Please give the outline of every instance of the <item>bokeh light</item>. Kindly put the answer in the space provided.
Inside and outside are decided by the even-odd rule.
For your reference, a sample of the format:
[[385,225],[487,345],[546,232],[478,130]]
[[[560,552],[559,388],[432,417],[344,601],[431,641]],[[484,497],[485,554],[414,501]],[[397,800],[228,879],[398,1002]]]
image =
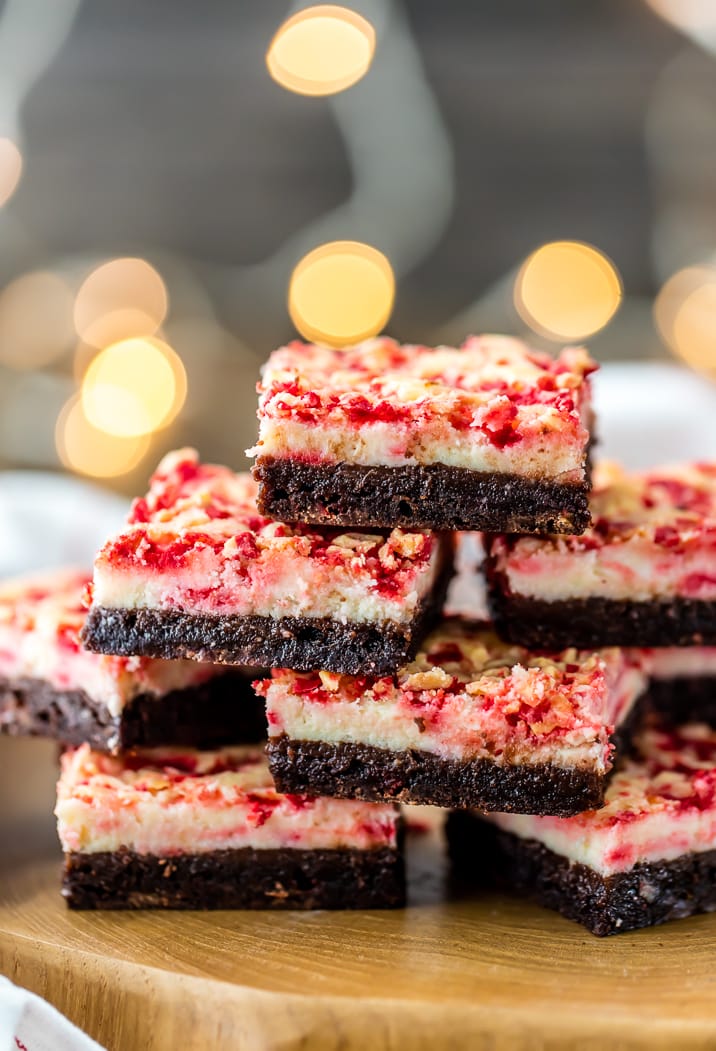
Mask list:
[[667,280],[657,296],[654,307],[655,322],[662,337],[671,350],[696,370],[716,375],[716,267],[704,265],[684,268]]
[[99,266],[90,273],[79,288],[74,307],[74,320],[77,333],[85,343],[101,348],[128,338],[153,335],[165,319],[168,308],[168,295],[164,282],[156,269],[142,258],[116,258]]
[[92,360],[83,378],[81,391],[82,409],[89,423],[108,434],[125,438],[145,435],[168,425],[177,415],[184,403],[187,391],[186,375],[182,361],[169,345],[154,337],[122,340],[106,348]]
[[120,437],[95,427],[85,416],[80,395],[75,395],[65,405],[58,416],[55,432],[56,449],[63,465],[71,470],[94,477],[108,478],[126,474],[137,466],[149,449],[150,441],[148,436]]
[[647,0],[648,5],[658,14],[673,25],[680,29],[695,32],[716,30],[716,5],[713,0]]
[[67,351],[72,344],[74,337],[72,318],[73,298],[71,290],[64,280],[52,272],[38,271],[23,275],[6,286],[0,294],[0,363],[16,370],[30,370],[46,366]]
[[274,36],[266,55],[266,62],[271,77],[284,88],[303,95],[319,96],[337,93],[353,85],[364,76],[371,64],[375,49],[375,31],[370,22],[352,10],[336,5],[317,5],[300,11],[285,21]]
[[554,340],[578,340],[594,334],[606,325],[615,313],[621,301],[622,289],[620,277],[613,263],[599,250],[585,243],[572,241],[558,241],[545,244],[530,255],[519,271],[515,282],[514,299],[515,305],[522,319],[539,334]]
[[310,252],[297,264],[290,279],[288,305],[291,318],[297,329],[306,339],[335,346],[348,345],[377,334],[383,329],[391,313],[395,294],[395,277],[388,259],[376,249],[360,242],[338,241],[322,245]]
[[10,138],[0,137],[0,208],[8,201],[15,191],[21,177],[23,166],[23,161],[21,153],[18,147]]

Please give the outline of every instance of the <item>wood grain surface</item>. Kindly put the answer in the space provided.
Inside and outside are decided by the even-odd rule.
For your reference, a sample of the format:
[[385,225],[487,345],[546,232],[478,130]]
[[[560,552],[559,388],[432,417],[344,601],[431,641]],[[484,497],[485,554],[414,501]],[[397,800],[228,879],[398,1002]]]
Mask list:
[[26,813],[6,790],[0,804],[0,971],[45,997],[112,1051],[157,1051],[303,1049],[330,1051],[476,1048],[494,1051],[545,1048],[611,1049],[716,1048],[716,915],[694,918],[646,931],[598,940],[574,924],[522,901],[452,889],[436,832],[411,838],[411,901],[406,911],[391,913],[70,913],[59,896],[60,856],[48,814],[52,802],[39,793],[35,815]]

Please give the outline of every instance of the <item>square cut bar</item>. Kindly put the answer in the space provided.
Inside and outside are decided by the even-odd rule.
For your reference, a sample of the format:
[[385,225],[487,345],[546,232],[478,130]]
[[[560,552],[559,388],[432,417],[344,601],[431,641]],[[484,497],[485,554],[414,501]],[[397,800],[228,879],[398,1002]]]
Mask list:
[[96,749],[107,751],[164,744],[208,746],[259,741],[266,736],[265,708],[250,686],[249,669],[242,670],[184,660],[165,661],[139,657],[116,657],[90,653],[80,647],[79,636],[86,614],[82,599],[91,577],[79,569],[66,569],[5,582],[0,587],[0,733],[56,738],[66,744],[90,743]]
[[555,359],[506,336],[470,337],[461,348],[404,346],[384,337],[341,350],[295,342],[273,353],[263,370],[258,414],[260,426],[254,473],[260,484],[259,505],[263,512],[284,520],[336,525],[503,531],[526,533],[581,533],[589,522],[588,499],[589,484],[588,453],[592,415],[589,374],[597,367],[583,348],[567,348]]
[[601,805],[612,760],[614,730],[623,729],[646,683],[637,658],[615,649],[583,654],[571,649],[557,655],[536,654],[501,642],[490,628],[452,618],[430,634],[416,658],[393,677],[373,678],[339,676],[324,672],[305,674],[282,670],[255,686],[266,697],[269,732],[269,761],[276,785],[285,791],[312,791],[341,797],[432,804],[440,806],[565,815]]
[[397,907],[405,903],[404,874],[397,807],[281,794],[274,789],[262,748],[248,746],[205,752],[159,749],[110,757],[83,747],[63,754],[56,811],[59,835],[65,855],[63,894],[72,909],[170,908],[175,909],[332,909]]
[[716,732],[703,724],[688,724],[673,730],[657,723],[644,730],[636,740],[635,756],[624,763],[610,781],[604,808],[564,819],[499,813],[481,817],[468,811],[452,814],[447,822],[451,854],[459,871],[483,879],[486,867],[497,881],[528,895],[601,936],[644,927],[716,909]]
[[643,658],[650,677],[649,690],[650,706],[672,723],[697,722],[702,721],[716,727],[716,646],[654,648],[643,651]]
[[593,525],[580,537],[537,537],[495,536],[487,539],[487,573],[492,613],[499,632],[505,637],[535,647],[626,645],[631,646],[683,646],[716,644],[716,462],[661,468],[639,475],[629,475],[613,464],[600,465],[595,472],[595,489],[591,498]]
[[440,612],[451,571],[452,538],[423,531],[353,531],[284,524],[264,517],[256,509],[256,484],[249,474],[236,474],[225,467],[199,464],[196,452],[185,450],[165,456],[152,480],[147,498],[134,501],[126,527],[104,545],[96,558],[90,610],[82,638],[87,647],[98,652],[298,668],[306,671],[319,667],[349,674],[392,672],[413,655],[430,624]]

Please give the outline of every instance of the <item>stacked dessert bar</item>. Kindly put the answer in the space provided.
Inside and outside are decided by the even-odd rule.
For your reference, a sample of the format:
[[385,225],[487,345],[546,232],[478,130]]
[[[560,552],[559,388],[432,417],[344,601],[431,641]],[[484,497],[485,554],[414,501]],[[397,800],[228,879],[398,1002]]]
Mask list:
[[225,664],[93,653],[80,646],[80,634],[87,615],[82,601],[91,579],[83,572],[69,570],[8,582],[0,588],[0,731],[50,737],[68,746],[62,755],[56,814],[65,858],[64,895],[73,908],[309,908],[390,907],[404,902],[404,882],[397,807],[277,792],[265,756],[266,723],[264,706],[251,687],[252,669]]
[[[273,353],[262,374],[254,477],[202,462],[191,449],[167,455],[121,529],[97,554],[86,608],[80,604],[81,578],[66,577],[9,586],[0,614],[0,726],[11,732],[49,733],[72,745],[63,755],[56,813],[66,858],[65,895],[75,907],[385,907],[403,903],[400,804],[428,803],[448,808],[452,855],[468,871],[487,872],[604,934],[716,907],[716,737],[704,722],[713,717],[716,679],[716,468],[700,465],[631,478],[613,469],[591,481],[591,360],[584,349],[566,349],[555,359],[510,338],[470,338],[461,349],[402,346],[384,337],[341,351],[296,343]],[[458,531],[481,533],[492,621],[444,612]],[[258,697],[264,700],[269,742],[256,743]],[[462,601],[484,570],[466,568]]]

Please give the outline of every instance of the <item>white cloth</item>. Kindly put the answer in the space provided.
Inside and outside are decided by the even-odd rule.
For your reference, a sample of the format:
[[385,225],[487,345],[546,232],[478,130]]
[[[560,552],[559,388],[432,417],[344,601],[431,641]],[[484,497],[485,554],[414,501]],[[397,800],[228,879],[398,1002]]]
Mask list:
[[41,998],[13,984],[0,975],[0,1051],[103,1051],[102,1047],[73,1025],[62,1015]]
[[120,526],[129,504],[126,498],[119,497],[91,483],[58,473],[21,471],[0,472],[0,578],[63,565],[91,566],[94,554],[105,538]]

